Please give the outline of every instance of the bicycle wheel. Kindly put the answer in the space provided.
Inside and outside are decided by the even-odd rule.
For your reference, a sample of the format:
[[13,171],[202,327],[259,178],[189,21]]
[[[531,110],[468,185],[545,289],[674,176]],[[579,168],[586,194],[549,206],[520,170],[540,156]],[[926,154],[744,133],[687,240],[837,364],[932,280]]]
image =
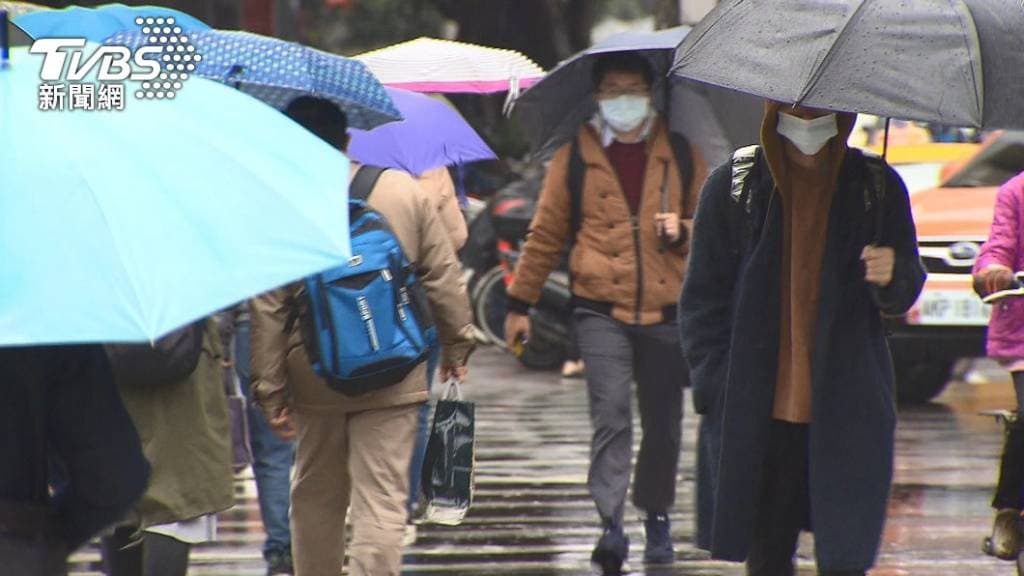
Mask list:
[[476,324],[493,344],[500,346],[505,346],[504,325],[507,299],[504,282],[505,270],[500,266],[495,266],[481,276],[476,283],[473,293],[473,308]]

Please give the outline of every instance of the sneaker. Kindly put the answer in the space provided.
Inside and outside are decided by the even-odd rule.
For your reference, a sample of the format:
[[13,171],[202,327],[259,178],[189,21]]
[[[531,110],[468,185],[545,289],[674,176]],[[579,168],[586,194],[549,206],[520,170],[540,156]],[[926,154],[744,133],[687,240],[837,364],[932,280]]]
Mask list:
[[267,576],[284,575],[292,576],[294,573],[293,559],[290,550],[272,551],[267,554]]
[[622,574],[622,566],[628,556],[629,541],[621,526],[606,526],[592,553],[591,563],[600,570],[603,576],[618,576]]
[[1016,560],[1021,542],[1020,510],[1006,508],[998,511],[993,524],[993,529],[990,544],[991,554],[1002,560]]
[[644,523],[646,539],[644,555],[644,562],[648,564],[673,564],[675,557],[672,540],[670,520],[666,513],[652,513],[647,515]]

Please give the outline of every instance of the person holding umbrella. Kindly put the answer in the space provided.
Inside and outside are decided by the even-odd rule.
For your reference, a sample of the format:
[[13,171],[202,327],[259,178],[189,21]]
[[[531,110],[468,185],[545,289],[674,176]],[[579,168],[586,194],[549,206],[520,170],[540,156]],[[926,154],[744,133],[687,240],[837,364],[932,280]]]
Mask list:
[[895,417],[892,365],[880,314],[900,315],[916,301],[925,279],[907,193],[901,180],[884,162],[845,145],[855,116],[841,111],[984,129],[1020,129],[1024,121],[1020,82],[1004,82],[1024,67],[1024,12],[1015,0],[960,0],[950,3],[832,0],[811,11],[803,0],[724,0],[678,45],[672,74],[768,99],[759,148],[742,150],[711,176],[702,194],[694,231],[691,274],[684,285],[680,308],[685,353],[690,364],[695,408],[702,414],[698,458],[698,545],[722,560],[747,561],[750,574],[793,574],[792,558],[800,529],[813,528],[818,569],[823,573],[862,574],[875,563],[884,524],[893,469]]
[[674,502],[681,433],[682,397],[686,371],[675,323],[675,307],[689,251],[689,222],[706,169],[700,152],[690,147],[681,159],[664,120],[651,107],[653,72],[648,59],[636,52],[616,52],[597,57],[591,73],[599,113],[579,127],[573,142],[563,145],[553,157],[509,295],[505,333],[512,348],[530,337],[529,307],[538,300],[544,280],[557,263],[567,240],[573,243],[570,260],[578,341],[586,367],[593,432],[588,485],[604,529],[591,558],[606,574],[619,574],[630,545],[623,529],[625,499],[630,480],[632,450],[631,383],[636,380],[643,434],[635,475],[633,503],[645,513],[646,546],[644,560],[653,563],[669,563],[674,559],[668,514]]
[[713,558],[747,562],[748,575],[791,575],[800,531],[813,528],[819,574],[862,575],[873,565],[881,538],[891,480],[895,418],[892,369],[881,314],[902,315],[916,300],[926,275],[918,256],[916,234],[907,192],[899,176],[882,160],[846,146],[856,115],[768,101],[765,110],[760,145],[739,150],[733,160],[713,172],[703,190],[694,227],[691,266],[680,301],[680,325],[684,351],[691,367],[695,409],[702,415],[698,459],[698,547],[710,549]]
[[[5,428],[0,447],[5,466],[0,476],[0,557],[4,573],[49,576],[67,575],[66,559],[70,554],[124,515],[145,491],[150,470],[135,427],[122,402],[109,363],[101,345],[0,347],[0,376],[5,398],[0,404],[0,412]],[[50,491],[53,464],[58,462],[62,481]]]
[[[4,175],[0,221],[0,255],[6,280],[0,296],[0,376],[5,395],[0,410],[6,429],[0,448],[8,463],[0,473],[0,572],[14,574],[65,573],[65,556],[126,514],[146,490],[150,471],[136,428],[119,393],[111,364],[98,343],[152,343],[176,328],[247,297],[345,261],[351,253],[348,231],[337,227],[334,208],[346,198],[336,179],[349,168],[343,157],[282,115],[249,97],[199,77],[171,103],[134,101],[123,110],[66,116],[39,111],[38,88],[42,57],[16,47],[0,68],[0,130],[19,145],[0,147],[0,170]],[[247,204],[246,219],[223,219],[223,215]],[[160,133],[160,138],[140,137],[140,125]],[[0,61],[8,55],[0,33]],[[306,161],[315,163],[321,171],[304,170]],[[5,13],[0,9],[0,30],[6,30]],[[254,121],[266,130],[249,134]],[[170,157],[190,167],[180,171]]]

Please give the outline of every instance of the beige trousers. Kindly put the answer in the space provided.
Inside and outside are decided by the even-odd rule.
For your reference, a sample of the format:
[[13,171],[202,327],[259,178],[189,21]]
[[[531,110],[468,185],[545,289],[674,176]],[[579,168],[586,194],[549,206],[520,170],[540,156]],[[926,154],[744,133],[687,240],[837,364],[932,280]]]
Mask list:
[[353,576],[398,576],[400,572],[404,532],[407,518],[406,503],[408,493],[409,471],[421,404],[417,403],[355,413],[295,411],[294,420],[297,431],[296,468],[291,491],[291,516],[292,542],[296,576],[337,576],[341,573],[346,550],[346,510],[351,506],[352,537],[349,549],[349,574]]

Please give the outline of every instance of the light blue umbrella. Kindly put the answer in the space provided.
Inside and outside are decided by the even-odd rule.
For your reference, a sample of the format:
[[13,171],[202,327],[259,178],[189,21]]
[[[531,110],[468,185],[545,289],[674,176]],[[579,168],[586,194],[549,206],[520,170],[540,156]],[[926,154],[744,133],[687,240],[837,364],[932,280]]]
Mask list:
[[345,157],[278,112],[230,88],[197,77],[172,100],[138,100],[128,88],[123,111],[39,111],[40,58],[14,48],[10,67],[0,70],[0,223],[0,346],[76,342],[151,341],[177,327],[253,295],[344,262],[349,256],[347,197],[348,163]]
[[114,34],[106,43],[134,48],[146,45],[161,46],[166,52],[168,72],[191,73],[229,84],[279,109],[283,109],[296,97],[305,95],[321,97],[333,101],[345,111],[350,127],[367,130],[384,123],[402,119],[401,115],[377,78],[360,62],[290,42],[246,32],[211,30],[203,32],[188,33],[186,41],[164,42],[160,36],[155,43],[153,37],[134,32]]
[[186,32],[208,30],[209,26],[197,19],[183,12],[159,6],[128,6],[121,4],[107,4],[93,8],[73,6],[58,10],[48,10],[29,12],[14,18],[13,23],[33,38],[72,37],[82,37],[98,43],[117,33],[126,31],[141,32],[142,26],[136,23],[136,18],[173,18],[173,23],[165,26],[169,28],[177,27]]

